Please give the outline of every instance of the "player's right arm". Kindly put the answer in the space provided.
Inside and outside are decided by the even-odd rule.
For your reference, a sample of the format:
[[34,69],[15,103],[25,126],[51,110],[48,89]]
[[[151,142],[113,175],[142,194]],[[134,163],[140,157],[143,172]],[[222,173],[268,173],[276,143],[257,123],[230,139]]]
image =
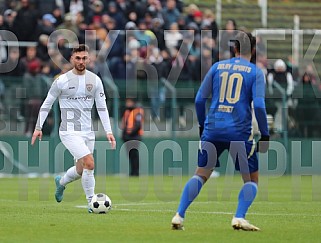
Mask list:
[[266,152],[268,149],[269,133],[267,119],[265,101],[265,77],[263,73],[260,69],[257,69],[255,82],[254,82],[252,87],[253,101],[255,115],[257,120],[259,129],[261,134],[261,138],[258,144],[257,148],[259,152]]
[[60,95],[61,91],[58,87],[57,81],[59,80],[59,78],[55,80],[50,89],[45,100],[44,101],[41,107],[39,112],[37,121],[34,132],[32,137],[31,144],[32,145],[33,145],[38,137],[40,141],[42,138],[42,127],[49,113],[54,102],[57,98]]

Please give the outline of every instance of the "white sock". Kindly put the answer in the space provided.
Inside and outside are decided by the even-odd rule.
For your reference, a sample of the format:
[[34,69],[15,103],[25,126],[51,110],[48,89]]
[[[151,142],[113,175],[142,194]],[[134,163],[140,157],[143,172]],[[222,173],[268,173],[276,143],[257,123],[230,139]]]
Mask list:
[[82,176],[78,174],[76,170],[76,166],[72,166],[74,167],[69,168],[63,177],[61,178],[60,183],[61,185],[65,186],[71,182],[72,182],[79,179]]
[[83,169],[82,180],[82,186],[84,190],[86,197],[86,198],[88,202],[89,203],[94,194],[95,184],[94,170]]

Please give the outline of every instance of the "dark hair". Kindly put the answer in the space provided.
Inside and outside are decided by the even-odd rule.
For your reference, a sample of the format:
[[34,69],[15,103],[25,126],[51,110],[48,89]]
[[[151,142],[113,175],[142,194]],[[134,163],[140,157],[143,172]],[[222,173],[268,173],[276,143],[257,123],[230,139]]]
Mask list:
[[227,23],[228,22],[232,22],[233,25],[236,31],[237,28],[237,25],[235,20],[233,19],[229,19],[225,22]]
[[234,42],[235,46],[235,51],[241,55],[245,55],[252,54],[253,49],[255,48],[256,42],[256,38],[251,35],[253,34],[241,31],[237,31]]
[[83,52],[84,51],[89,52],[89,47],[88,46],[84,44],[81,44],[77,47],[73,48],[72,53],[73,54],[79,52]]

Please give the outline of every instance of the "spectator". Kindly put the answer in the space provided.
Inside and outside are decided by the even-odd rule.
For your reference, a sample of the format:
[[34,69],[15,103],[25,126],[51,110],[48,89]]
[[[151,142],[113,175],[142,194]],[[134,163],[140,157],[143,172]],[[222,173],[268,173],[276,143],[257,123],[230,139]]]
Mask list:
[[36,58],[28,63],[27,67],[27,71],[23,78],[23,87],[26,91],[26,105],[25,110],[26,123],[25,132],[26,136],[31,136],[34,129],[34,124],[36,123],[39,110],[48,90],[47,85],[42,79],[40,72],[41,68],[41,64]]
[[127,15],[126,14],[127,9],[127,5],[125,0],[117,0],[117,7],[118,11],[121,11],[123,16]]
[[185,20],[186,24],[188,24],[192,22],[194,22],[194,13],[197,11],[199,11],[199,9],[197,5],[193,4],[189,4],[187,8],[186,6],[185,12],[186,12]]
[[111,18],[107,13],[103,13],[101,16],[101,21],[102,27],[104,27],[107,31],[108,29],[108,27],[107,27]]
[[40,64],[41,62],[41,61],[37,56],[37,47],[35,46],[28,46],[26,52],[26,56],[25,56],[21,58],[21,62],[24,67],[24,70],[28,70],[29,63],[30,63],[35,60],[37,60]]
[[203,15],[202,11],[199,10],[194,12],[193,21],[190,23],[195,23],[200,31],[203,20]]
[[129,158],[130,168],[130,176],[139,176],[139,153],[138,151],[140,142],[142,138],[143,134],[144,111],[141,107],[137,106],[136,102],[132,98],[128,98],[126,101],[126,109],[123,115],[122,122],[122,127],[123,131],[122,134],[122,138],[125,143],[127,153]]
[[271,114],[274,116],[275,124],[275,128],[279,131],[281,131],[282,127],[282,107],[284,106],[282,103],[282,97],[278,90],[274,90],[273,83],[276,82],[285,90],[287,97],[289,106],[292,102],[291,97],[294,87],[294,84],[292,75],[287,70],[287,69],[286,65],[284,61],[280,59],[278,59],[274,64],[274,69],[267,75],[267,79],[268,89],[269,95],[273,96],[275,98],[274,101],[276,108],[277,109],[275,114]]
[[152,18],[152,23],[151,30],[154,34],[156,38],[158,45],[158,47],[160,50],[164,50],[166,46],[165,47],[164,30],[162,28],[163,24],[163,21],[159,18],[154,18],[153,20]]
[[19,41],[36,41],[37,39],[37,28],[34,28],[37,26],[38,22],[38,11],[30,6],[29,0],[20,0],[21,6],[22,7],[18,10],[17,15],[15,18],[13,27],[14,29],[14,33],[16,34]]
[[212,31],[212,38],[216,41],[218,33],[218,27],[216,22],[214,13],[209,9],[205,9],[207,10],[204,10],[204,15],[203,20],[201,25],[201,29],[210,30]]
[[274,69],[268,74],[267,79],[269,87],[269,91],[273,93],[273,82],[278,82],[278,84],[282,86],[281,87],[285,89],[287,97],[291,97],[294,87],[294,83],[292,75],[289,71],[288,73],[287,67],[284,61],[280,59],[278,59],[274,64]]
[[104,49],[107,53],[107,64],[113,78],[116,79],[120,76],[120,72],[123,72],[123,70],[120,70],[120,64],[122,63],[122,59],[124,54],[124,50],[125,42],[124,37],[120,32],[120,31],[116,29],[116,21],[112,18],[111,17],[108,23],[108,28],[109,32],[105,42]]
[[151,14],[152,13],[146,12],[144,16],[144,19],[143,20],[146,25],[146,28],[150,30],[151,28],[152,21],[153,17]]
[[77,14],[83,12],[84,8],[84,4],[82,0],[70,0],[69,12],[70,14],[73,18],[73,22],[74,22],[76,21],[75,16],[76,18]]
[[66,61],[70,59],[65,60],[60,52],[56,50],[50,50],[50,56],[51,58],[49,63],[50,67],[50,74],[49,76],[53,77],[59,74],[61,71],[63,63],[68,62]]
[[194,100],[194,94],[188,93],[184,89],[188,87],[192,84],[191,82],[192,74],[191,76],[192,68],[187,60],[186,62],[188,53],[186,49],[187,49],[185,44],[183,44],[182,47],[179,45],[174,48],[172,54],[172,67],[168,79],[172,83],[173,83],[178,90],[177,94],[179,107],[179,122],[182,127],[186,127],[186,121],[183,115],[184,115],[185,104],[187,100],[186,98],[192,99],[190,101]]
[[55,19],[56,19],[56,23],[53,25],[56,27],[62,24],[63,22],[63,14],[61,8],[57,7],[53,10],[52,14]]
[[[66,41],[62,35],[58,35],[56,39],[57,46],[54,47],[56,48],[51,48],[49,49],[49,53],[51,57],[57,54],[61,55],[65,60],[69,61],[71,54],[71,49],[66,47],[65,42],[66,44]],[[53,53],[54,52],[56,53]]]
[[162,102],[160,98],[162,90],[161,89],[162,84],[158,81],[160,81],[159,73],[160,75],[161,64],[163,61],[163,59],[159,48],[155,46],[151,45],[150,44],[147,51],[148,55],[146,59],[147,64],[148,63],[146,72],[148,73],[147,85],[148,89],[148,97],[150,98],[151,102],[151,114],[153,119],[157,118],[158,120],[160,117],[160,107]]
[[[169,78],[169,74],[171,70],[172,64],[172,59],[170,53],[168,49],[165,49],[161,51],[162,60],[163,60],[158,66],[158,71],[159,79],[164,79],[168,80]],[[171,103],[169,99],[167,99],[168,97],[165,87],[160,87],[159,94],[159,100],[160,104],[159,105],[161,110],[162,105],[164,104],[165,108],[164,106],[165,118],[167,119],[171,117]]]
[[146,6],[144,2],[145,1],[128,0],[130,1],[126,1],[127,4],[126,9],[126,13],[125,17],[127,17],[128,21],[132,21],[136,23],[144,17],[144,13],[146,12]]
[[165,42],[166,48],[170,50],[171,54],[172,53],[178,44],[183,38],[183,36],[180,32],[178,28],[178,24],[176,23],[172,23],[170,27],[170,30],[165,32]]
[[138,48],[139,44],[137,40],[135,44],[135,39],[132,39],[128,44],[128,48],[125,55],[124,54],[125,68],[126,72],[125,73],[126,77],[125,75],[126,85],[128,90],[131,90],[133,82],[133,81],[137,80],[137,66],[138,62],[141,62],[141,58],[139,55]]
[[212,49],[211,49],[207,47],[203,47],[201,50],[201,54],[197,59],[195,65],[195,69],[194,67],[195,72],[192,73],[193,80],[197,81],[201,82],[199,81],[203,80],[206,74],[209,70],[210,68],[213,64]]
[[100,20],[102,15],[103,15],[104,11],[104,6],[103,2],[99,0],[94,0],[90,6],[89,11],[87,18],[86,16],[86,22],[88,25],[92,23],[93,23],[95,17],[97,20],[99,16]]
[[162,12],[162,8],[161,4],[159,0],[148,0],[147,3],[147,11],[151,16],[153,18],[160,18],[163,22]]
[[177,22],[179,30],[186,30],[186,26],[187,26],[185,18],[186,17],[182,14],[181,14],[178,19]]
[[91,26],[89,25],[85,22],[85,18],[81,12],[80,12],[76,15],[75,20],[75,26],[77,26],[78,30],[78,39],[79,43],[80,43],[84,44],[85,42],[86,34],[86,30],[91,29]]
[[13,47],[9,48],[9,50],[8,59],[6,65],[7,66],[3,66],[1,71],[2,75],[4,75],[11,78],[22,77],[25,71],[24,65],[22,63],[20,59],[20,57],[19,48],[15,47]]
[[55,32],[55,25],[56,21],[55,16],[54,18],[52,14],[47,14],[43,15],[41,23],[38,26],[38,36],[42,35],[43,34],[50,36],[50,35],[54,30]]
[[174,0],[167,0],[166,2],[166,6],[163,10],[162,12],[164,21],[165,21],[164,26],[165,29],[169,29],[172,24],[177,22],[178,18],[179,18],[180,14],[179,10],[176,7],[176,1]]
[[116,3],[111,1],[108,5],[108,9],[107,12],[109,16],[115,20],[115,29],[118,30],[123,30],[125,26],[125,22],[124,21],[125,17],[122,12],[117,10],[117,6]]
[[3,23],[4,30],[7,30],[12,32],[15,33],[14,26],[14,21],[17,14],[17,12],[10,9],[7,9],[4,13],[4,25]]
[[298,103],[295,109],[294,113],[296,120],[298,124],[299,136],[303,136],[309,138],[314,137],[318,137],[321,135],[319,122],[321,118],[320,109],[320,105],[317,99],[320,98],[321,94],[320,86],[316,82],[314,75],[309,71],[308,67],[302,77],[301,81],[299,85],[295,87],[293,94],[294,97],[298,97]]
[[220,31],[219,40],[219,54],[220,60],[230,58],[234,56],[234,45],[231,41],[231,40],[235,40],[235,36],[237,32],[237,28],[235,20],[231,19],[227,20],[227,21],[225,25],[225,29]]
[[[71,41],[71,43],[77,43],[78,41],[77,37],[79,34],[79,29],[76,24],[71,20],[73,20],[71,15],[72,14],[68,13],[64,16],[64,22],[56,28],[58,29],[56,30],[60,30],[60,34],[62,35],[64,39]],[[69,31],[71,31],[72,32],[77,36],[71,36],[70,33]],[[65,30],[70,30],[68,31]]]
[[36,51],[37,55],[37,57],[39,57],[42,62],[47,62],[51,59],[50,58],[48,50],[48,42],[49,36],[44,34],[42,34],[39,36],[39,40],[38,42]]
[[[127,17],[128,21],[128,22],[132,22],[136,24],[137,24],[139,19],[138,20],[138,16],[136,12],[129,12]],[[126,24],[125,25],[126,27]]]
[[[108,33],[107,29],[102,26],[101,21],[101,17],[99,16],[95,16],[93,19],[92,25],[91,23],[89,26],[89,27],[92,31],[93,38],[98,38],[96,39],[98,44],[95,49],[100,49],[102,45],[103,46],[106,41]],[[93,47],[90,48],[93,49]]]
[[144,20],[141,20],[138,25],[138,30],[134,32],[136,39],[140,42],[140,46],[143,47],[145,47],[149,45],[152,41],[156,39],[156,37],[152,31],[148,29],[147,28],[146,24]]

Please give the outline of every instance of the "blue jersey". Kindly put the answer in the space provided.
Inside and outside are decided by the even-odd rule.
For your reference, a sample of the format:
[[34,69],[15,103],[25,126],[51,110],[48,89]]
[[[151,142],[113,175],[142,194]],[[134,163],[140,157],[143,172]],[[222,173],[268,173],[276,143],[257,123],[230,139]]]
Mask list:
[[[203,136],[214,141],[248,141],[252,140],[252,102],[261,135],[269,136],[267,123],[264,98],[265,96],[265,77],[262,71],[254,64],[242,58],[234,58],[215,63],[211,68],[205,77],[198,92],[195,100],[197,116],[200,126],[204,126]],[[206,101],[211,97],[211,103],[206,116]]]

